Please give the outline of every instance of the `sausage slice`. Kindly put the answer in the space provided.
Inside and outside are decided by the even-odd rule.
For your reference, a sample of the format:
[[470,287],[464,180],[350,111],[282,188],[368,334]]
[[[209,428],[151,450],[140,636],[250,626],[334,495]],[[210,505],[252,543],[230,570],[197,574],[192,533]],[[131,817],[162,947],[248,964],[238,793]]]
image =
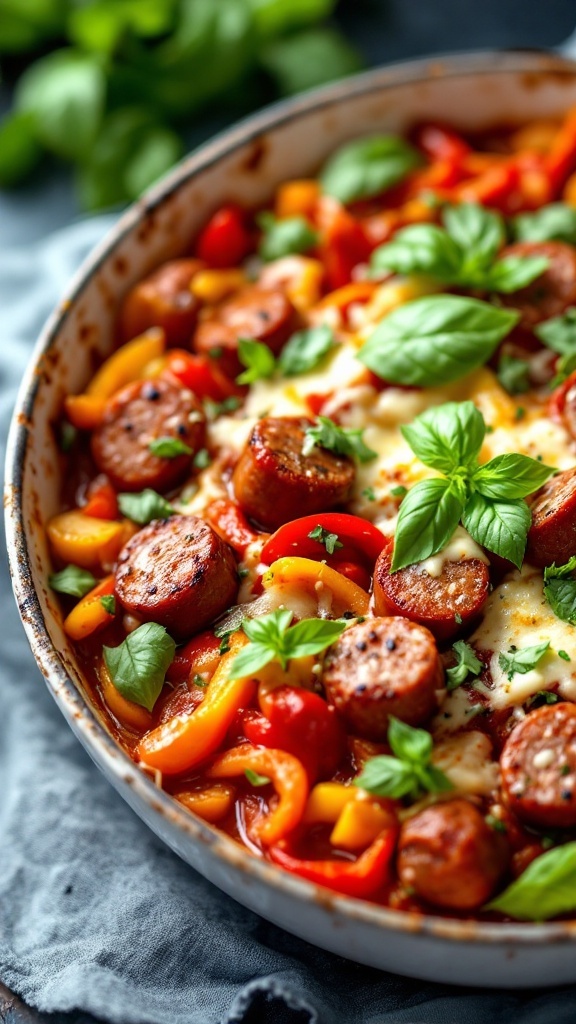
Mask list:
[[438,707],[438,696],[444,685],[443,668],[433,636],[427,629],[402,617],[383,617],[367,620],[346,630],[328,652],[324,664],[323,682],[329,702],[336,706],[353,732],[363,737],[377,741],[386,739],[390,714],[413,726],[421,725],[429,719]]
[[246,447],[235,468],[232,479],[236,498],[247,515],[264,528],[273,530],[295,518],[329,510],[349,499],[355,476],[355,469],[351,460],[318,447],[305,457],[302,453],[306,429],[313,424],[308,418],[266,417],[259,421],[253,428]]
[[532,521],[527,538],[526,559],[535,566],[546,567],[554,562],[558,565],[565,564],[576,551],[576,467],[559,473],[546,482],[540,490],[529,499],[532,515]]
[[544,827],[570,828],[576,826],[576,704],[560,703],[555,705],[544,705],[527,715],[514,729],[508,737],[501,756],[502,786],[508,804],[520,819],[529,824]]
[[491,829],[478,809],[466,799],[453,799],[429,807],[410,818],[403,824],[399,838],[397,868],[401,882],[408,888],[415,890],[418,896],[435,906],[456,910],[472,910],[483,905],[491,896],[508,863],[508,853],[506,841],[502,835]]
[[477,557],[444,563],[439,577],[431,576],[417,564],[391,574],[392,548],[388,547],[382,551],[377,560],[374,573],[374,608],[377,615],[401,615],[428,628],[438,640],[448,640],[458,634],[462,628],[478,615],[489,592],[490,582],[488,566]]
[[530,331],[542,321],[561,315],[570,306],[576,304],[576,250],[570,245],[554,241],[546,242],[518,242],[503,249],[502,256],[529,257],[543,256],[548,260],[548,268],[526,287],[512,293],[501,295],[501,302],[518,310],[521,314],[520,328]]
[[138,532],[125,546],[120,553],[116,570],[115,593],[124,609],[143,621],[154,621],[165,627],[176,641],[180,641],[203,630],[235,601],[239,585],[236,564],[232,550],[204,521],[194,516],[172,516],[168,520],[155,520]]
[[[148,487],[160,491],[166,491],[182,480],[188,472],[193,455],[205,444],[205,416],[201,405],[191,391],[167,381],[158,379],[132,382],[120,390],[108,401],[102,423],[93,433],[91,444],[93,457],[99,469],[108,476],[116,488],[127,491],[139,491]],[[181,454],[171,458],[154,455],[149,448],[151,441],[164,437],[175,438],[185,443],[191,450],[191,454]]]
[[246,287],[219,305],[208,318],[200,322],[195,333],[193,347],[200,353],[211,353],[214,349],[219,350],[219,366],[231,377],[235,377],[242,369],[238,356],[238,343],[240,338],[251,338],[265,343],[277,355],[297,325],[297,313],[284,292],[278,289],[265,289],[255,285]]
[[195,328],[200,304],[190,289],[192,278],[203,265],[201,261],[189,257],[167,262],[133,287],[124,300],[119,317],[119,328],[122,339],[128,341],[152,327],[164,328],[168,345],[184,345],[188,343]]

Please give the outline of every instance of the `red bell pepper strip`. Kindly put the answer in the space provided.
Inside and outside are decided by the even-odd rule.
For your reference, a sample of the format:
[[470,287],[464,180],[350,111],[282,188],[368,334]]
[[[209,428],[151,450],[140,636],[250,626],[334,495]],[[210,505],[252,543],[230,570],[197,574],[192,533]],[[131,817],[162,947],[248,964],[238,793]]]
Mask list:
[[387,880],[390,864],[395,848],[397,829],[389,829],[376,838],[372,843],[354,862],[334,860],[311,860],[301,859],[288,852],[286,841],[270,847],[269,854],[272,861],[288,870],[310,881],[351,897],[368,898],[375,895]]
[[261,700],[263,715],[250,713],[243,721],[244,734],[253,744],[284,750],[298,758],[306,768],[309,779],[313,782],[320,778],[331,778],[347,752],[346,733],[334,707],[329,706],[323,698],[301,687],[280,686],[265,693]]
[[[280,527],[264,545],[261,557],[264,563],[271,564],[278,559],[287,556],[297,556],[327,561],[329,565],[335,567],[335,562],[354,561],[373,568],[375,561],[385,544],[385,537],[376,527],[359,516],[343,513],[326,513],[307,516],[294,520]],[[339,541],[343,546],[335,551],[333,556],[329,556],[323,543],[308,536],[318,525],[329,533],[336,534]]]
[[553,142],[549,152],[544,156],[544,168],[549,177],[554,193],[558,192],[565,180],[576,166],[576,110],[572,110],[568,114],[563,124]]
[[324,265],[327,288],[330,292],[351,282],[353,269],[356,265],[367,261],[373,248],[360,224],[345,207],[333,200],[324,198],[319,211],[319,223],[322,239],[320,257]]
[[506,202],[511,193],[519,186],[519,171],[518,166],[514,161],[504,164],[496,164],[474,178],[464,181],[453,189],[453,198],[459,202],[472,202],[507,210]]
[[116,492],[109,481],[99,482],[98,477],[90,487],[88,491],[88,499],[86,504],[81,508],[82,513],[88,516],[100,519],[113,520],[118,518],[119,512]]
[[163,373],[177,380],[192,391],[200,399],[207,398],[218,402],[232,395],[240,393],[234,382],[227,377],[219,367],[216,360],[210,359],[206,356],[193,354],[183,349],[171,349],[166,356],[166,365]]
[[206,514],[209,521],[214,528],[239,555],[243,556],[247,546],[257,540],[260,535],[249,525],[248,521],[239,506],[229,499],[218,499],[210,504]]
[[555,422],[565,426],[565,408],[569,392],[573,392],[576,397],[576,370],[555,389],[550,397],[548,405],[548,416]]
[[221,656],[219,652],[221,641],[212,631],[206,631],[197,635],[177,650],[175,656],[166,673],[166,677],[170,683],[179,683],[189,680],[192,674],[206,672],[212,673],[216,668]]
[[236,267],[248,254],[252,247],[252,238],[246,226],[246,216],[242,208],[234,204],[230,204],[222,207],[213,215],[199,235],[196,251],[199,258],[207,263],[210,267],[217,268]]
[[430,122],[420,125],[414,133],[414,141],[424,154],[433,161],[447,161],[453,164],[458,163],[471,152],[471,146],[458,134],[453,129],[447,128],[439,124]]
[[371,580],[371,574],[362,566],[357,563],[352,561],[333,559],[331,562],[331,567],[364,590],[369,591]]

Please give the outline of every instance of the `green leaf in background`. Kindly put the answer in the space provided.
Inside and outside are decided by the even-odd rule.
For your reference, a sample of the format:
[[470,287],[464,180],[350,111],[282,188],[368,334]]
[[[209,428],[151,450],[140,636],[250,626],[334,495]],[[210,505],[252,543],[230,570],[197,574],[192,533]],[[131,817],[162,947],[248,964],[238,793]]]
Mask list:
[[50,39],[60,36],[64,29],[66,15],[70,0],[0,0],[0,53],[20,53],[36,49]]
[[361,69],[363,63],[361,55],[337,30],[329,28],[316,28],[271,42],[263,48],[259,59],[262,66],[275,80],[281,95],[291,95],[349,75]]
[[71,40],[83,50],[111,54],[126,33],[130,31],[143,38],[156,36],[168,31],[173,27],[176,8],[176,0],[96,0],[71,9],[68,19],[68,30]]
[[33,113],[26,112],[8,114],[0,123],[0,187],[11,187],[29,176],[41,159],[42,151],[36,136],[36,119]]
[[344,145],[331,156],[322,170],[320,179],[324,192],[346,203],[376,195],[384,191],[401,180],[421,163],[421,157],[408,142],[398,136],[388,135],[373,135],[357,139]]
[[263,212],[257,216],[257,223],[263,232],[258,251],[261,258],[265,261],[272,261],[291,254],[299,254],[307,252],[317,244],[318,235],[304,216],[295,216],[277,220],[271,212]]
[[576,208],[564,203],[554,203],[543,207],[533,213],[520,214],[512,219],[512,230],[516,240],[525,241],[540,242],[550,240],[564,241],[576,245]]
[[253,16],[256,29],[262,37],[274,37],[282,35],[287,32],[313,24],[327,18],[333,13],[337,0],[246,0]]
[[99,60],[93,56],[82,54],[70,49],[62,49],[54,52],[36,62],[25,71],[18,83],[15,95],[15,104],[18,112],[34,115],[37,139],[48,149],[64,159],[84,160],[90,151],[100,127],[104,109],[106,84],[105,74]]

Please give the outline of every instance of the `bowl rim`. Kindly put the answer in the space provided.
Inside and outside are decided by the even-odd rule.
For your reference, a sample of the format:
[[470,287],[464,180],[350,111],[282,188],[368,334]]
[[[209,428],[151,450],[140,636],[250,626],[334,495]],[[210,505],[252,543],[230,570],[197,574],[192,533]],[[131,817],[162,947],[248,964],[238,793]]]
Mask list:
[[37,370],[41,357],[54,345],[69,313],[89,281],[122,240],[150,213],[190,179],[266,133],[314,111],[320,111],[343,100],[404,85],[416,85],[430,79],[464,77],[481,74],[552,73],[576,77],[576,63],[560,55],[538,50],[487,50],[434,56],[387,64],[273,104],[222,131],[192,151],[173,170],[124,212],[83,262],[45,324],[33,350],[18,393],[7,442],[5,484],[5,522],[10,571],[16,601],[32,652],[51,692],[68,721],[98,765],[130,787],[136,798],[223,862],[273,891],[278,888],[289,899],[316,903],[345,922],[349,919],[386,930],[429,935],[446,940],[480,944],[533,944],[576,941],[576,920],[547,923],[506,923],[459,919],[396,910],[363,900],[339,895],[290,873],[240,847],[232,838],[192,815],[142,771],[112,737],[68,675],[64,661],[50,639],[41,605],[33,584],[21,497],[30,421],[41,380]]

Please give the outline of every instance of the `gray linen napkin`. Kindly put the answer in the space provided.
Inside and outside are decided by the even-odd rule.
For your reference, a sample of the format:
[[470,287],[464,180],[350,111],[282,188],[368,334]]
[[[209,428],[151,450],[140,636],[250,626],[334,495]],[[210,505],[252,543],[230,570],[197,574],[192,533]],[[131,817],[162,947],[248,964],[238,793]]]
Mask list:
[[[385,1024],[570,1024],[576,1019],[576,989],[523,994],[468,990],[411,981],[361,967],[321,951],[271,925],[222,894],[169,851],[125,805],[91,763],[53,704],[29,651],[17,614],[3,557],[1,566],[0,609],[2,656],[0,660],[0,979],[55,1024],[88,1022],[92,1016],[120,1024]],[[39,328],[81,259],[112,223],[110,216],[81,222],[35,246],[0,253],[0,429],[4,437],[17,386]]]

